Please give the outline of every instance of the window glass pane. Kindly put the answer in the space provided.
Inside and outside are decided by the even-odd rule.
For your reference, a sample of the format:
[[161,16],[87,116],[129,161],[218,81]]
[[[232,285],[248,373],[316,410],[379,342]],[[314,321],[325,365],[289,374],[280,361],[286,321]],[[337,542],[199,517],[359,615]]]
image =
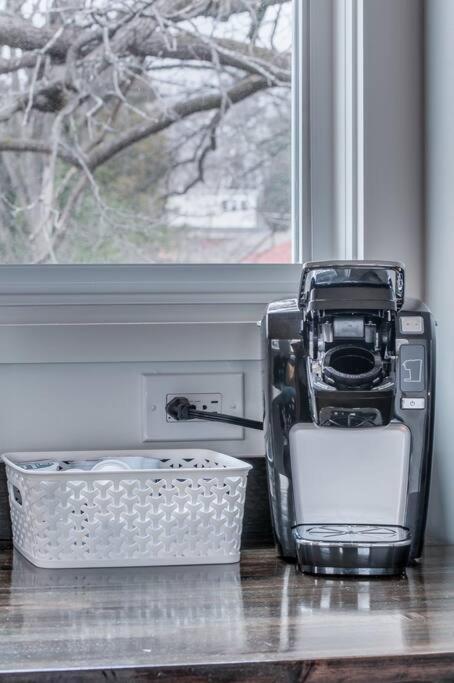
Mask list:
[[2,263],[186,263],[278,263],[291,261],[290,201],[292,0],[24,0],[0,0],[3,47],[0,52],[0,258]]

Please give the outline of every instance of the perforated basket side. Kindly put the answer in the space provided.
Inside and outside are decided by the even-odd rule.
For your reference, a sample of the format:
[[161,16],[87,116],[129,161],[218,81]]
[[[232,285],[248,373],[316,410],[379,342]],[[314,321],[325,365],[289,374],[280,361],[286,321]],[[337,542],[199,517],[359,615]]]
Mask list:
[[[244,471],[231,472],[230,468],[219,469],[178,467],[155,471],[103,473],[32,472],[32,476],[6,460],[14,542],[17,548],[38,566],[109,566],[233,562],[238,561],[248,465]],[[14,497],[14,489],[20,492],[21,504]]]

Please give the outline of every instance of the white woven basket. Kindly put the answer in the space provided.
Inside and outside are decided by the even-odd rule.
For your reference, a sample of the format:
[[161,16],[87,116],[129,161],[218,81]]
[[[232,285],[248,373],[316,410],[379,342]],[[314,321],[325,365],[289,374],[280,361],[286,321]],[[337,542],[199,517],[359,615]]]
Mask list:
[[[26,558],[39,567],[54,568],[232,563],[239,561],[241,533],[247,476],[250,465],[235,458],[209,450],[179,449],[175,450],[8,453],[3,456],[7,475],[14,545]],[[91,471],[81,472],[24,470],[19,463],[43,460],[87,460],[95,458],[126,458],[140,455],[161,460],[161,468],[154,470],[132,470],[119,472]]]

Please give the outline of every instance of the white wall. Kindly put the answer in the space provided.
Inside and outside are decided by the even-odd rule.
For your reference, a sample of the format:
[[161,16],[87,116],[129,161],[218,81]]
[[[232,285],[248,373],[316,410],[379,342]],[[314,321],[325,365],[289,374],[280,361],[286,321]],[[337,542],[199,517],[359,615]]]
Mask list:
[[364,0],[364,192],[365,258],[373,258],[403,261],[407,266],[408,291],[414,296],[421,297],[423,293],[423,133],[423,0]]
[[454,543],[454,421],[453,416],[454,394],[452,382],[454,375],[454,355],[453,351],[454,327],[454,159],[454,0],[430,0],[426,3],[427,23],[426,68],[427,140],[427,213],[426,244],[427,274],[427,300],[438,322],[437,337],[437,348],[438,362],[434,460],[429,523],[430,534],[435,540]]
[[[268,301],[294,295],[301,267],[264,266],[260,267],[213,266],[133,267],[106,266],[99,270],[88,267],[39,266],[0,269],[0,449],[0,453],[11,450],[104,449],[158,448],[175,445],[164,440],[145,442],[143,374],[241,374],[240,399],[244,415],[253,419],[262,419],[261,348],[258,324]],[[238,429],[228,425],[232,438],[222,438],[212,425],[217,437],[202,441],[180,441],[176,445],[211,448],[239,456],[264,456],[264,443],[261,431],[245,430],[238,436]],[[184,391],[184,379],[178,391]]]

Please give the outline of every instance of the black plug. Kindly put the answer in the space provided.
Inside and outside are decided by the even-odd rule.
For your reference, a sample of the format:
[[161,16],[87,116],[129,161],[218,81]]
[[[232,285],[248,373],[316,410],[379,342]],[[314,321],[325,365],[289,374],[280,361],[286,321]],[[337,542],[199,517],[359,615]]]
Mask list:
[[193,419],[190,413],[190,404],[189,400],[185,397],[175,397],[169,401],[169,402],[166,406],[166,413],[175,420],[177,421]]
[[227,415],[215,412],[209,412],[197,410],[189,401],[186,397],[175,397],[168,402],[166,406],[166,413],[172,418],[177,421],[182,421],[195,419],[218,422],[235,425],[258,430],[263,430],[263,422],[248,419],[230,415]]

